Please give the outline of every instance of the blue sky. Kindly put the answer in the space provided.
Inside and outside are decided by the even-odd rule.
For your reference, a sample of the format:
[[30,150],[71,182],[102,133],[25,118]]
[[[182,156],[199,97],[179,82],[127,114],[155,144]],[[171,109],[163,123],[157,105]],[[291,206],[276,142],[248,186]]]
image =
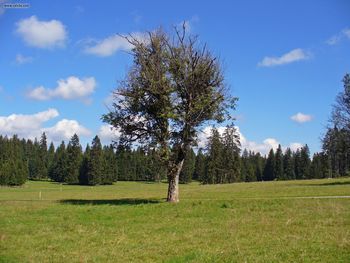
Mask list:
[[336,94],[342,89],[341,81],[346,72],[350,72],[350,2],[346,0],[312,1],[190,1],[178,1],[167,4],[163,1],[62,1],[23,1],[31,6],[23,9],[5,8],[0,9],[0,134],[18,134],[32,139],[44,130],[53,141],[67,140],[75,131],[79,134],[83,143],[89,142],[94,134],[99,134],[106,143],[111,139],[111,132],[100,120],[100,116],[107,111],[106,105],[110,93],[124,76],[132,59],[126,52],[130,47],[114,34],[121,33],[141,34],[161,26],[170,31],[173,26],[185,21],[191,33],[199,35],[201,42],[206,42],[208,46],[223,62],[227,83],[233,95],[239,97],[236,123],[242,135],[242,146],[264,153],[280,143],[285,147],[295,148],[306,142],[313,153],[321,148],[320,139],[325,129]]

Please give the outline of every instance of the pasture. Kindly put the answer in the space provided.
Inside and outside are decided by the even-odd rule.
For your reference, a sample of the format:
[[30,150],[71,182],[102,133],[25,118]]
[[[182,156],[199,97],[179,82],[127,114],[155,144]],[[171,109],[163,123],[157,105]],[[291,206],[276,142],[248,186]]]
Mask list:
[[51,182],[29,181],[22,187],[14,188],[4,187],[0,188],[0,262],[350,262],[350,198],[344,196],[350,196],[350,178],[336,179],[243,183],[216,185],[202,185],[195,183],[180,186],[180,204],[170,204],[165,202],[167,187],[166,183],[121,182],[108,186],[87,186],[63,185]]

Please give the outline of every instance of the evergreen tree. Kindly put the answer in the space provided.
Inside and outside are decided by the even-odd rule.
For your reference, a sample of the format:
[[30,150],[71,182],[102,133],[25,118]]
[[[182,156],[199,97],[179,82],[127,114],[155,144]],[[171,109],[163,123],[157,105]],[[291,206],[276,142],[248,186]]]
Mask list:
[[300,165],[299,170],[300,168],[300,173],[299,177],[302,179],[306,179],[310,178],[310,154],[308,145],[306,144],[305,146],[301,148],[300,155]]
[[205,173],[206,161],[205,155],[203,153],[201,147],[198,151],[196,158],[195,167],[192,180],[196,180],[201,181]]
[[275,155],[273,149],[271,149],[269,153],[268,157],[266,161],[265,168],[264,166],[263,179],[265,181],[270,181],[275,179]]
[[281,146],[279,143],[277,150],[276,149],[275,160],[275,172],[274,172],[276,179],[281,180],[285,179],[284,174],[283,159],[283,155]]
[[102,175],[101,184],[112,184],[112,183],[117,181],[117,161],[116,156],[114,152],[113,147],[112,145],[108,146],[104,146],[103,149],[103,168]]
[[283,157],[284,174],[284,178],[288,180],[294,180],[295,178],[294,163],[291,149],[289,148],[287,148]]
[[48,172],[48,167],[47,148],[47,138],[45,133],[46,132],[42,133],[39,144],[37,164],[37,173],[35,177],[35,179],[41,180],[42,179],[47,178]]
[[92,143],[89,160],[88,161],[87,182],[90,185],[97,185],[102,183],[103,162],[102,147],[99,137],[96,135],[93,140]]
[[179,179],[180,181],[180,183],[187,183],[191,182],[195,167],[196,156],[193,150],[191,149],[186,155],[182,170],[181,170]]
[[220,135],[217,129],[213,128],[211,132],[211,135],[208,140],[208,153],[207,164],[204,176],[202,179],[202,183],[205,184],[210,184],[219,183],[221,182],[223,161],[222,155],[223,151],[223,145],[221,141]]
[[235,127],[233,126],[227,126],[223,134],[222,140],[223,144],[223,161],[224,177],[222,180],[223,183],[230,183],[238,181],[241,175],[241,171],[240,152],[240,137]]
[[66,173],[63,175],[64,179],[63,177],[64,182],[68,183],[69,184],[75,184],[79,182],[79,176],[80,168],[82,160],[82,151],[78,135],[74,134],[71,138],[70,142],[68,143],[67,150],[67,157],[66,168],[67,166]]
[[79,176],[79,183],[83,185],[87,185],[88,183],[88,171],[89,167],[88,167],[90,156],[90,147],[88,143],[87,145],[84,152],[81,165],[80,167]]
[[50,168],[49,175],[49,177],[53,180],[57,182],[64,182],[64,178],[67,173],[67,164],[68,160],[65,143],[63,140],[57,149],[55,153],[53,162]]

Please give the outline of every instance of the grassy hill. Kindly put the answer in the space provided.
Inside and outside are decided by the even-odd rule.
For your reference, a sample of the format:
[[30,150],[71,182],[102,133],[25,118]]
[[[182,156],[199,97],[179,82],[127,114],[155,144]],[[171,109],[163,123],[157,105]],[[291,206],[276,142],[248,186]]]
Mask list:
[[169,204],[164,201],[168,185],[162,183],[120,182],[110,186],[82,186],[62,185],[50,182],[29,182],[20,188],[0,187],[0,262],[350,262],[350,198],[340,198],[344,196],[350,196],[350,178],[317,180],[230,184],[222,185],[200,185],[196,183],[180,186],[180,204]]

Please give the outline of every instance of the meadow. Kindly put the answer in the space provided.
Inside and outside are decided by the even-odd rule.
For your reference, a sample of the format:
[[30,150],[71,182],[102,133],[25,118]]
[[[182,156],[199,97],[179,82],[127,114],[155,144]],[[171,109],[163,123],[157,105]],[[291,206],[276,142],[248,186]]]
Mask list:
[[350,196],[350,178],[336,179],[242,183],[215,185],[202,185],[195,183],[180,186],[180,204],[170,204],[165,202],[167,183],[119,182],[109,186],[93,186],[63,185],[51,182],[29,181],[24,186],[15,188],[0,187],[0,262],[350,262],[350,199],[343,196]]

